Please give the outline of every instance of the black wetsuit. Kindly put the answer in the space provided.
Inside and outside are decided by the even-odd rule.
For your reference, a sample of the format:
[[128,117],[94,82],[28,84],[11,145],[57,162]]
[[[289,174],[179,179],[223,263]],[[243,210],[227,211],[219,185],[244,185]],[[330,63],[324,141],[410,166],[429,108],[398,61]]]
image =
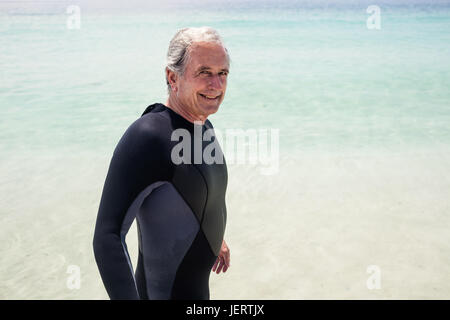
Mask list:
[[[209,299],[209,275],[220,251],[225,230],[226,218],[225,195],[227,183],[227,170],[225,162],[208,164],[204,161],[200,164],[194,164],[194,129],[202,132],[213,127],[208,119],[204,125],[195,125],[162,104],[157,103],[148,107],[140,118],[133,122],[123,135],[114,151],[103,190],[98,213],[93,242],[95,257],[104,285],[111,299]],[[174,164],[171,157],[172,148],[181,141],[171,141],[172,131],[180,128],[188,130],[192,135],[191,143],[192,163]],[[125,237],[135,217],[137,221],[139,252],[137,267],[134,275],[127,248]],[[202,140],[201,146],[202,152],[211,141]]]

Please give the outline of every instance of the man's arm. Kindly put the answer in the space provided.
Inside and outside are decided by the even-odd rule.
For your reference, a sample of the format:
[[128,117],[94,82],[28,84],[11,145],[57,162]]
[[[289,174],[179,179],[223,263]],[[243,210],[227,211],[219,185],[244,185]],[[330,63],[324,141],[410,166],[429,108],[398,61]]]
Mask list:
[[100,203],[94,234],[93,245],[95,257],[104,284],[110,299],[139,299],[132,266],[125,241],[125,237],[135,217],[136,211],[128,209],[139,194],[143,190],[149,185],[161,179],[158,175],[162,171],[161,154],[159,149],[158,136],[147,123],[138,118],[127,130],[119,142],[113,154],[105,182]]

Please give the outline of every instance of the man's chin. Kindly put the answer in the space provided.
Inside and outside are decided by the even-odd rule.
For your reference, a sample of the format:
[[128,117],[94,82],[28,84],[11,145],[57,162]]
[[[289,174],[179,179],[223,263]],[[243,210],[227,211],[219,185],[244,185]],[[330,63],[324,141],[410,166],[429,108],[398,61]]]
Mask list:
[[208,115],[216,113],[218,111],[220,104],[221,103],[216,103],[218,104],[210,105],[204,105],[200,106],[200,108],[206,116],[207,115]]

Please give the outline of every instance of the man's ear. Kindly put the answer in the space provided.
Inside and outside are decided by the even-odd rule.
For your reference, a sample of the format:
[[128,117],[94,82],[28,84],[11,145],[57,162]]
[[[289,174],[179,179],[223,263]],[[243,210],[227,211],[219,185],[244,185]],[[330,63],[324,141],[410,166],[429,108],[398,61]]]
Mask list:
[[175,88],[175,86],[178,79],[177,74],[168,68],[166,66],[166,79],[168,83],[172,89],[173,91]]

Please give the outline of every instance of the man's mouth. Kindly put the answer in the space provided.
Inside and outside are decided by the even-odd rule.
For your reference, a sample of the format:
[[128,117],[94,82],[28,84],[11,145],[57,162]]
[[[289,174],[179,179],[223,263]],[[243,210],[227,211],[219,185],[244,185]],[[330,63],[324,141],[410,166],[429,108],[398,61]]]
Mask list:
[[221,95],[206,95],[199,93],[199,95],[203,97],[205,99],[211,101],[217,100]]

